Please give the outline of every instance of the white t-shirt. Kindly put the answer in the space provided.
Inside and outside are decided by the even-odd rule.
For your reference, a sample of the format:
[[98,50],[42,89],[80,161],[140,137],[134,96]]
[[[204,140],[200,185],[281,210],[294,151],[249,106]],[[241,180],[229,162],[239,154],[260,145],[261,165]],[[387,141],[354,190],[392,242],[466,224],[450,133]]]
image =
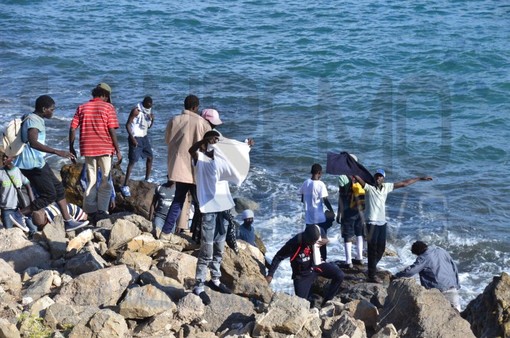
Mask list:
[[226,176],[230,175],[231,173],[228,162],[217,156],[213,159],[198,150],[198,159],[194,166],[195,170],[195,175],[197,190],[197,196],[201,213],[207,213],[218,212],[231,209],[235,205],[230,193],[228,181],[222,180]]
[[382,225],[386,224],[385,208],[385,204],[388,194],[393,191],[394,187],[394,183],[383,183],[381,189],[378,189],[374,186],[367,184],[366,183],[364,187],[365,191],[365,217],[368,223],[372,223],[378,225]]
[[323,198],[328,196],[326,185],[320,180],[313,180],[309,177],[303,184],[299,190],[299,194],[303,195],[303,199],[305,210],[305,224],[319,224],[325,222],[326,220],[323,207]]

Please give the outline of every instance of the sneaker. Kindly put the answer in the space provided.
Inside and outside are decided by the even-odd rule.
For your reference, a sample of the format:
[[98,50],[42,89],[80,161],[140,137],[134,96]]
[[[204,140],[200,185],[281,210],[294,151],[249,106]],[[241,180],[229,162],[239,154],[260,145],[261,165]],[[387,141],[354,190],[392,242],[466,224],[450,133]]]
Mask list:
[[87,226],[89,223],[89,221],[77,221],[73,219],[69,219],[71,220],[64,221],[65,231],[67,232],[74,231],[83,227]]
[[130,191],[129,186],[123,186],[119,189],[121,190],[121,194],[125,197],[130,197],[131,195]]
[[207,292],[203,291],[198,294],[198,295],[202,301],[203,304],[207,306],[208,305],[211,303],[211,299],[210,298],[206,293]]
[[146,182],[151,183],[155,183],[154,179],[150,178],[149,178],[145,180]]
[[18,210],[14,213],[9,215],[10,218],[14,224],[15,225],[25,232],[28,233],[29,231],[29,229],[26,224],[25,219],[26,217]]
[[362,259],[352,259],[352,264],[355,265],[363,266],[364,264]]
[[382,284],[383,282],[379,277],[375,276],[370,276],[367,278],[367,282],[372,283]]
[[211,280],[207,282],[206,281],[206,285],[213,290],[221,293],[228,294],[232,294],[232,292],[227,286],[222,283],[219,283],[219,285],[217,285]]

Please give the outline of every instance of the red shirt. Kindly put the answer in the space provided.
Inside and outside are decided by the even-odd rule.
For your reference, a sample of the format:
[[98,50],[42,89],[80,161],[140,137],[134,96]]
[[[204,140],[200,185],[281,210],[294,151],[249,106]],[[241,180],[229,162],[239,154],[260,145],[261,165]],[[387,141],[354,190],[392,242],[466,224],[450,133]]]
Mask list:
[[80,140],[79,140],[81,156],[91,157],[95,156],[112,155],[116,152],[108,129],[119,127],[117,116],[113,105],[104,101],[100,98],[93,98],[92,100],[78,107],[71,123],[71,128],[75,129],[80,128]]

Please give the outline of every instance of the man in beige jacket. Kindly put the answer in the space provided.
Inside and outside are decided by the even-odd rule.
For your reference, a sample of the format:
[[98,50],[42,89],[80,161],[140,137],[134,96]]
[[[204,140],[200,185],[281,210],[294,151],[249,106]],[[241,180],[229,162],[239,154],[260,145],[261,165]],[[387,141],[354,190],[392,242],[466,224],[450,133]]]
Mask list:
[[195,217],[200,217],[195,181],[191,165],[191,157],[188,151],[191,146],[203,138],[204,134],[211,129],[209,123],[198,114],[199,100],[195,95],[188,95],[184,101],[184,109],[180,115],[176,116],[169,121],[166,130],[165,140],[168,145],[168,179],[175,182],[175,195],[166,218],[165,223],[162,229],[161,238],[164,239],[174,231],[176,221],[181,213],[186,196],[190,192],[192,197],[195,211]]

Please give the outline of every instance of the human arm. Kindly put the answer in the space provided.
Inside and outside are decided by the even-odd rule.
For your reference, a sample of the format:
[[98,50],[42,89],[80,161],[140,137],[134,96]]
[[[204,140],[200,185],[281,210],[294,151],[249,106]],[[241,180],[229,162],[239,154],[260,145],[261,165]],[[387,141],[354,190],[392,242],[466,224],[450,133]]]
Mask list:
[[75,128],[70,127],[69,132],[69,149],[70,153],[74,155],[76,159],[77,155],[77,154],[74,148],[74,146],[76,130]]
[[73,160],[75,160],[75,155],[74,155],[70,152],[55,149],[48,146],[39,142],[38,140],[39,130],[36,128],[31,128],[29,129],[28,130],[28,142],[32,148],[37,150],[51,154],[56,154],[56,155],[61,157],[66,158]]
[[324,197],[323,200],[324,205],[329,209],[327,210],[329,210],[334,213],[332,206],[327,197]]
[[137,146],[137,142],[134,136],[133,137],[132,124],[134,119],[140,114],[140,110],[136,107],[131,110],[131,111],[125,126],[128,133],[128,139],[130,143],[136,147]]
[[119,165],[122,160],[122,155],[119,147],[117,138],[116,133],[116,129],[114,128],[109,128],[108,130],[111,138],[112,140],[113,145],[116,152],[118,163]]
[[268,283],[271,283],[273,276],[277,269],[280,263],[285,259],[291,257],[293,251],[292,249],[293,247],[291,243],[292,240],[290,240],[277,252],[272,261],[265,278]]
[[356,175],[352,176],[357,180],[355,181],[358,181],[363,188],[365,187],[366,183],[360,176]]
[[418,177],[409,179],[395,183],[394,182],[393,189],[395,189],[402,188],[410,185],[415,183],[419,181],[431,181],[432,179],[432,177],[426,176],[422,177]]
[[422,256],[418,256],[415,262],[414,263],[395,275],[395,278],[407,277],[411,277],[420,272],[426,267],[426,261]]
[[30,182],[26,183],[24,185],[25,189],[26,188],[30,202],[32,202],[35,198],[34,193],[33,195],[33,191],[31,187]]

